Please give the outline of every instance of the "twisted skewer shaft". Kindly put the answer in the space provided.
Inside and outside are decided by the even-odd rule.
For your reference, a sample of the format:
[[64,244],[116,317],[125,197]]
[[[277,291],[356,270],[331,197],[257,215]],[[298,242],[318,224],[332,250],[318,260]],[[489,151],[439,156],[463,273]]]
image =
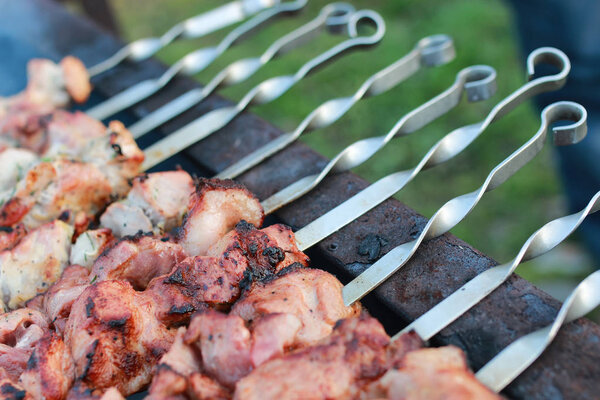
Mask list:
[[576,122],[570,125],[553,128],[555,143],[562,145],[576,143],[585,137],[586,131],[586,111],[582,106],[571,102],[559,102],[546,107],[542,113],[542,125],[536,134],[526,143],[493,169],[481,187],[474,191],[455,198],[449,201],[434,214],[416,240],[401,245],[392,250],[343,288],[344,301],[347,305],[359,300],[383,282],[390,276],[408,262],[423,241],[439,236],[447,232],[464,219],[477,204],[485,193],[490,191],[499,186],[534,157],[543,148],[546,136],[551,124],[563,119],[567,119]]
[[503,389],[532,364],[544,351],[556,336],[561,326],[586,315],[600,305],[600,270],[591,274],[578,285],[564,303],[552,325],[542,328],[520,338],[505,348],[482,368],[476,373],[476,377],[483,383],[495,392],[499,392]]
[[588,215],[600,210],[600,193],[599,191],[582,211],[556,219],[546,224],[529,237],[515,258],[508,263],[488,269],[475,277],[405,328],[402,332],[407,332],[413,330],[417,332],[423,340],[428,340],[470,309],[505,282],[520,264],[546,253],[551,250],[567,238],[570,234],[574,232]]
[[[244,37],[249,37],[251,33],[277,17],[285,15],[290,15],[298,11],[306,4],[306,0],[277,6],[258,15],[231,32],[217,46],[198,49],[186,55],[165,71],[160,77],[145,80],[134,85],[86,111],[88,115],[99,120],[103,120],[139,102],[157,92],[165,86],[176,76],[181,74],[190,76],[198,73],[207,67],[233,45],[240,42]],[[350,9],[352,6],[347,5]]]
[[[233,62],[216,74],[214,78],[201,88],[193,89],[180,96],[154,111],[128,128],[134,137],[137,138],[186,111],[202,101],[219,88],[230,86],[245,81],[269,62],[279,56],[303,44],[315,36],[326,27],[332,27],[341,24],[347,25],[349,15],[355,10],[347,3],[333,3],[325,6],[316,18],[275,41],[261,56],[241,59]],[[341,18],[340,12],[346,15],[345,19]]]
[[[362,10],[353,14],[350,20],[349,26],[352,38],[337,45],[304,64],[295,74],[275,77],[264,81],[252,89],[234,106],[216,109],[206,114],[152,145],[145,152],[147,156],[141,169],[146,170],[193,144],[206,137],[225,126],[251,104],[265,104],[278,98],[309,74],[321,66],[349,50],[372,45],[380,41],[385,31],[385,23],[379,14],[370,10]],[[357,36],[357,25],[364,22],[369,22],[377,26],[377,32],[370,36]]]
[[484,132],[487,127],[507,113],[519,104],[532,96],[541,92],[555,90],[563,86],[570,69],[570,64],[566,55],[557,49],[549,48],[541,48],[532,52],[528,58],[529,75],[533,75],[536,65],[543,62],[562,66],[559,73],[534,79],[512,93],[496,105],[483,121],[456,129],[438,141],[426,154],[414,168],[394,173],[384,177],[296,232],[296,238],[299,248],[304,249],[308,248],[335,232],[378,205],[402,189],[422,171],[448,161],[459,154]]
[[215,177],[222,179],[231,179],[236,177],[286,147],[300,137],[303,133],[326,127],[332,124],[340,118],[362,99],[378,95],[387,91],[413,75],[425,66],[430,67],[445,64],[453,60],[455,56],[455,51],[452,39],[445,35],[435,35],[421,39],[412,51],[394,63],[367,79],[356,92],[353,96],[333,99],[322,104],[310,113],[298,126],[293,132],[284,134],[266,145],[256,150],[220,173]]
[[154,37],[139,39],[125,46],[112,56],[96,65],[88,69],[88,74],[92,77],[107,71],[126,59],[140,61],[149,58],[161,49],[180,37],[197,38],[235,23],[266,8],[279,4],[279,0],[243,0],[241,1],[233,1],[212,10],[188,19],[175,25],[159,38]]
[[386,135],[359,140],[347,147],[335,156],[319,173],[302,178],[276,193],[261,203],[266,213],[270,213],[299,198],[315,187],[332,171],[340,172],[356,167],[366,161],[395,137],[407,135],[421,128],[447,112],[459,104],[464,90],[469,100],[477,101],[489,98],[495,92],[495,70],[488,66],[473,66],[464,69],[459,72],[453,85],[445,91],[404,116],[394,126]]

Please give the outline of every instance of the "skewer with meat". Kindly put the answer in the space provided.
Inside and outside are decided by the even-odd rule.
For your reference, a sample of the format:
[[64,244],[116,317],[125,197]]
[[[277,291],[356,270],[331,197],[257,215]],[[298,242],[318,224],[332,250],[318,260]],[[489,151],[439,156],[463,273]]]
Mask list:
[[5,132],[10,127],[20,126],[24,127],[28,125],[28,119],[33,115],[41,115],[49,113],[57,108],[66,106],[72,100],[79,103],[86,101],[91,91],[91,87],[87,70],[80,60],[71,56],[67,56],[58,64],[46,59],[34,59],[28,62],[27,68],[28,76],[28,83],[26,89],[22,92],[9,98],[0,98],[0,132]]

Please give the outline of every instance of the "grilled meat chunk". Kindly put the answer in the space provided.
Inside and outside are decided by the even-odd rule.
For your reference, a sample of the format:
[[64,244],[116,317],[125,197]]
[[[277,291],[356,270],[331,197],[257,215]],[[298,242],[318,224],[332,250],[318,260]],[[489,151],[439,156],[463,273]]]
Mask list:
[[283,271],[276,278],[255,282],[252,286],[234,305],[231,311],[231,315],[237,315],[246,321],[254,321],[263,316],[276,313],[291,314],[300,320],[301,326],[294,341],[294,346],[303,346],[312,344],[330,334],[337,320],[357,316],[361,309],[358,303],[349,307],[345,306],[341,294],[342,284],[332,275],[319,269],[299,268],[293,267]]
[[413,351],[405,354],[398,368],[389,370],[380,378],[363,389],[360,399],[417,400],[421,399],[440,400],[474,400],[499,399],[501,398],[479,382],[468,368],[464,354],[459,348],[452,346],[437,348],[426,348]]
[[26,369],[19,378],[19,382],[34,399],[59,400],[65,399],[74,380],[74,367],[71,355],[62,338],[53,332],[47,332],[37,343],[33,352],[28,360]]
[[142,290],[146,288],[150,280],[155,277],[169,273],[174,265],[184,260],[187,256],[180,245],[148,235],[140,234],[135,236],[123,238],[112,247],[106,250],[93,264],[91,275],[92,279],[100,281],[116,279],[128,281],[136,290]]
[[102,226],[109,228],[119,237],[135,234],[139,231],[161,234],[181,225],[183,216],[187,210],[190,197],[194,189],[192,178],[187,172],[179,170],[140,175],[133,180],[132,187],[127,196],[123,201],[111,204],[103,214],[100,219]]
[[26,234],[26,230],[23,224],[18,224],[13,227],[0,227],[0,251],[12,249]]
[[178,236],[178,240],[190,256],[205,255],[209,247],[215,243],[235,226],[239,221],[244,220],[256,227],[262,225],[264,213],[258,199],[244,187],[230,180],[205,179],[201,178],[196,183],[196,188],[189,202],[189,208]]
[[115,239],[111,230],[106,228],[100,228],[102,229],[88,230],[78,236],[70,252],[70,263],[80,265],[90,270],[93,264],[102,253],[114,245]]
[[10,194],[17,182],[23,178],[28,170],[38,161],[37,155],[31,151],[20,148],[6,148],[0,152],[0,165],[2,165],[2,169],[0,172],[0,192],[7,193],[1,197],[12,197]]
[[42,307],[46,316],[51,320],[56,331],[63,335],[66,322],[70,314],[71,308],[75,301],[90,284],[89,272],[87,268],[79,265],[71,265],[66,268],[58,281],[53,284],[43,296]]
[[82,62],[75,57],[67,56],[58,64],[46,59],[34,59],[28,62],[27,69],[29,81],[26,90],[12,97],[0,99],[0,127],[6,118],[18,116],[19,112],[29,111],[47,112],[59,107],[66,106],[71,99],[79,103],[86,101],[91,91],[91,87],[86,69]]
[[105,281],[95,283],[85,289],[73,304],[64,332],[65,341],[73,356],[75,367],[75,376],[93,388],[104,390],[114,386],[125,396],[132,394],[140,390],[151,381],[151,372],[163,354],[167,352],[174,339],[175,332],[167,329],[155,316],[155,299],[145,293],[136,292],[129,283],[121,281]]
[[45,316],[38,311],[26,307],[3,314],[0,318],[0,368],[11,381],[16,383],[19,377],[27,365],[27,362],[37,343],[49,329],[49,325]]
[[254,369],[250,374],[238,381],[235,387],[234,399],[259,399],[263,400],[288,398],[309,399],[325,399],[350,398],[356,384],[369,379],[374,379],[382,375],[387,370],[386,347],[390,339],[376,319],[363,317],[344,320],[337,325],[331,335],[315,346],[307,347],[271,360]]
[[4,307],[10,309],[22,306],[29,300],[45,290],[52,284],[58,280],[68,263],[73,228],[62,221],[57,220],[46,224],[32,231],[23,238],[13,249],[0,252],[0,300],[4,302]]

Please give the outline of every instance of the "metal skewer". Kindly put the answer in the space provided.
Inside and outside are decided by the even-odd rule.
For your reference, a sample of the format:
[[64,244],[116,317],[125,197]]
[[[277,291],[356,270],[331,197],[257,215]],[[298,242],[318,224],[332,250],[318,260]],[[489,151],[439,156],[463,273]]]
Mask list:
[[546,253],[551,250],[567,238],[570,234],[574,232],[588,215],[597,212],[600,208],[600,191],[590,201],[586,207],[580,212],[556,219],[546,224],[530,236],[514,259],[505,264],[491,268],[479,274],[405,328],[402,333],[415,330],[423,340],[428,340],[453,322],[504,283],[522,262],[530,260]]
[[353,7],[345,3],[332,3],[325,6],[316,18],[275,41],[261,56],[241,59],[230,64],[219,72],[215,77],[202,88],[193,89],[178,97],[149,114],[137,122],[128,127],[134,138],[137,138],[184,112],[202,101],[215,91],[220,88],[243,82],[272,60],[303,44],[312,38],[326,27],[338,27],[348,24],[350,14],[354,11]]
[[[276,17],[287,15],[292,15],[302,9],[306,4],[307,0],[298,0],[282,4],[261,13],[232,31],[216,46],[202,48],[189,53],[171,66],[160,77],[145,80],[134,85],[86,111],[88,115],[99,120],[103,120],[133,105],[157,92],[165,86],[176,76],[181,74],[190,76],[198,73],[203,70],[233,45],[239,43],[251,33]],[[342,4],[338,5],[340,10],[353,11],[352,5]]]
[[495,392],[500,392],[537,359],[554,339],[562,325],[584,316],[600,305],[600,270],[591,274],[577,286],[561,307],[553,324],[542,328],[520,338],[505,348],[476,373],[476,377],[483,383]]
[[332,170],[338,172],[348,170],[362,164],[382,148],[395,137],[408,135],[421,128],[447,112],[459,104],[464,91],[469,101],[476,101],[488,99],[495,91],[495,70],[488,66],[471,66],[460,71],[451,87],[437,96],[412,111],[399,120],[386,135],[363,139],[353,143],[336,155],[319,173],[302,178],[271,196],[261,203],[266,213],[272,212],[297,199],[318,185]]
[[501,118],[522,102],[539,93],[558,89],[563,86],[570,70],[569,60],[565,54],[559,50],[552,48],[541,48],[533,51],[528,57],[527,64],[528,76],[533,77],[537,64],[548,63],[560,67],[560,71],[553,75],[539,77],[530,81],[499,102],[481,122],[461,127],[451,132],[438,141],[426,154],[414,168],[391,174],[377,181],[336,207],[304,227],[296,233],[296,239],[301,247],[307,248],[322,240],[351,222],[359,215],[364,214],[395,194],[403,188],[423,170],[428,169],[445,162],[458,155],[486,130],[489,125]]
[[238,0],[226,4],[177,24],[160,37],[154,37],[139,39],[125,46],[112,56],[88,69],[88,74],[92,77],[107,71],[126,59],[140,61],[149,58],[162,48],[179,38],[197,38],[240,21],[262,10],[278,4],[280,0]]
[[532,138],[492,170],[481,187],[474,191],[455,198],[449,201],[434,214],[416,240],[402,244],[389,252],[343,288],[343,296],[345,304],[351,304],[365,296],[403,266],[417,250],[422,241],[439,236],[447,232],[460,222],[477,204],[484,194],[498,187],[532,159],[544,146],[546,136],[552,124],[560,120],[570,120],[575,122],[571,125],[552,128],[555,145],[565,145],[577,143],[585,137],[586,131],[586,111],[582,106],[571,102],[559,102],[546,107],[542,113],[542,123],[540,128]]
[[[152,145],[146,149],[146,160],[142,166],[142,170],[147,170],[225,126],[251,104],[265,104],[278,98],[286,92],[298,82],[321,66],[351,49],[374,45],[380,41],[385,31],[385,23],[379,14],[371,10],[361,10],[351,16],[349,24],[349,30],[351,38],[337,45],[307,62],[293,75],[278,76],[264,81],[252,89],[234,106],[216,109],[206,114]],[[376,32],[369,36],[357,36],[358,24],[369,23],[376,25]]]
[[412,51],[391,65],[368,78],[352,96],[332,99],[323,103],[310,113],[298,126],[293,132],[287,133],[251,153],[214,177],[222,179],[231,179],[236,177],[292,143],[304,133],[329,126],[339,119],[357,103],[362,99],[378,95],[389,90],[405,80],[423,68],[446,64],[455,58],[455,49],[452,39],[446,35],[433,35],[420,40]]

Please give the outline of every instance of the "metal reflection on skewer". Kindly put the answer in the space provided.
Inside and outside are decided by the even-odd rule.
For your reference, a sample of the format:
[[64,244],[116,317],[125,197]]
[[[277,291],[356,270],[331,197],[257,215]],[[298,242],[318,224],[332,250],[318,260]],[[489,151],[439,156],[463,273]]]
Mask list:
[[406,115],[396,123],[392,129],[385,135],[360,140],[347,147],[335,156],[319,173],[302,178],[285,188],[281,190],[262,202],[265,212],[269,213],[276,210],[307,193],[315,187],[332,171],[341,172],[355,167],[366,161],[395,137],[407,135],[421,128],[447,112],[459,104],[463,93],[466,92],[469,101],[476,101],[488,99],[495,91],[495,70],[488,66],[471,66],[460,71],[451,87]]
[[[285,3],[263,12],[232,31],[215,47],[205,47],[191,52],[175,63],[159,77],[142,81],[115,95],[109,99],[87,110],[88,115],[99,120],[103,120],[133,105],[157,92],[165,86],[177,75],[186,75],[190,76],[198,73],[207,67],[233,45],[240,42],[251,33],[276,17],[291,15],[300,10],[305,6],[307,0],[298,0],[289,3]],[[350,4],[338,3],[331,7],[337,12],[351,13],[354,9]]]
[[280,56],[307,42],[326,27],[335,28],[348,25],[350,15],[354,9],[346,3],[332,3],[324,7],[316,18],[275,41],[261,56],[241,59],[234,62],[223,69],[211,80],[204,87],[193,89],[187,92],[152,112],[137,122],[128,127],[134,138],[140,137],[203,101],[207,97],[219,88],[231,86],[242,82],[249,78],[266,64]]
[[[206,114],[154,144],[145,150],[146,158],[142,168],[146,170],[169,158],[173,155],[224,127],[250,105],[265,104],[278,98],[294,86],[294,85],[319,67],[350,50],[373,45],[379,42],[385,33],[385,23],[379,14],[371,10],[362,10],[353,14],[349,23],[350,34],[352,38],[341,43],[307,62],[293,75],[278,76],[264,81],[252,89],[234,106],[216,109]],[[376,25],[376,32],[369,36],[357,36],[358,24],[368,23]]]
[[560,67],[560,71],[553,75],[539,77],[530,81],[498,103],[490,112],[483,121],[456,129],[445,136],[434,145],[414,168],[394,173],[379,180],[301,229],[296,235],[296,240],[303,247],[307,248],[322,240],[351,222],[359,215],[366,213],[402,189],[422,171],[448,161],[459,154],[484,132],[487,127],[505,115],[519,104],[538,93],[559,89],[563,86],[570,70],[570,62],[566,55],[559,50],[552,48],[539,48],[530,54],[527,61],[528,73],[530,77],[534,75],[536,65],[547,63]]
[[89,68],[88,73],[93,77],[110,69],[127,59],[134,61],[139,61],[149,58],[161,49],[179,38],[198,38],[215,31],[240,21],[260,11],[278,4],[280,0],[236,0],[212,10],[188,19],[175,25],[160,37],[154,37],[139,39],[125,46],[112,56],[96,65]]
[[402,332],[416,331],[422,339],[428,340],[450,324],[478,303],[505,282],[521,263],[530,260],[546,253],[551,250],[567,238],[570,234],[574,232],[588,215],[597,212],[600,208],[600,193],[599,191],[582,211],[556,219],[546,224],[529,237],[515,258],[508,263],[488,269],[475,277],[405,328]]
[[243,158],[220,173],[215,177],[221,179],[234,178],[286,147],[300,137],[303,133],[326,127],[332,124],[340,118],[358,102],[362,99],[378,95],[387,91],[405,80],[424,67],[431,67],[445,64],[453,60],[455,56],[455,51],[452,39],[446,35],[435,35],[421,39],[412,51],[391,65],[368,78],[353,96],[333,99],[322,104],[309,114],[298,126],[293,132],[284,134]]
[[564,303],[552,325],[542,328],[520,338],[505,348],[476,373],[476,377],[487,386],[496,392],[500,392],[535,361],[553,341],[562,325],[584,316],[592,311],[600,305],[600,270],[591,274],[578,285]]
[[543,148],[547,134],[552,124],[560,120],[572,120],[573,124],[553,128],[554,142],[558,145],[565,145],[577,143],[584,138],[587,131],[586,126],[586,111],[582,106],[571,102],[559,102],[546,107],[542,113],[542,124],[537,133],[526,143],[493,169],[481,187],[474,191],[455,198],[449,201],[434,214],[416,240],[402,244],[389,252],[343,288],[343,295],[345,304],[351,304],[360,299],[378,286],[408,262],[423,241],[439,236],[447,232],[464,219],[477,204],[485,193],[490,191],[499,186],[525,165]]

